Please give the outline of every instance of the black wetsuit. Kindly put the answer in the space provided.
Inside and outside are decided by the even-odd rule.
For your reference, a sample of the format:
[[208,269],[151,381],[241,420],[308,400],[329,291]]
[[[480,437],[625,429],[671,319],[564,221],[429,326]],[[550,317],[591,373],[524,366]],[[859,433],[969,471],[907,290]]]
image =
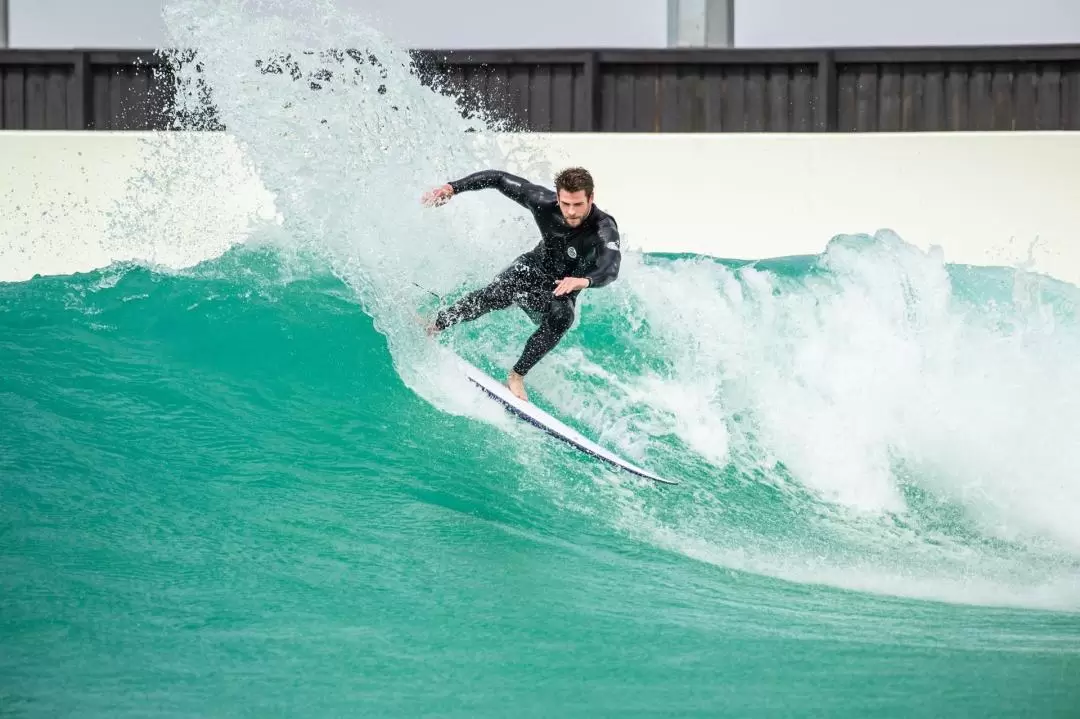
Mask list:
[[460,322],[473,320],[493,310],[504,309],[515,303],[539,326],[528,340],[513,370],[523,376],[558,343],[574,321],[577,291],[557,297],[553,294],[556,284],[565,277],[588,278],[590,289],[606,286],[617,278],[621,259],[619,230],[614,219],[594,205],[578,227],[570,227],[563,217],[554,191],[502,171],[489,170],[476,173],[450,183],[455,195],[465,191],[494,188],[530,211],[541,233],[541,241],[534,249],[519,256],[486,287],[470,293],[437,315],[435,325],[439,331]]

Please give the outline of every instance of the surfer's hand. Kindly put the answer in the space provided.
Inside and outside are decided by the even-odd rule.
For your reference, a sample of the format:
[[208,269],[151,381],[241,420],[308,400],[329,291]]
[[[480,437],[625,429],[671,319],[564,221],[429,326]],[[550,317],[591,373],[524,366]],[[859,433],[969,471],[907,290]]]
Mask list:
[[575,277],[565,277],[559,282],[554,291],[554,296],[560,296],[567,293],[587,288],[591,282],[588,279]]
[[447,203],[454,193],[453,189],[449,184],[445,184],[425,193],[422,197],[422,203],[428,206],[440,206]]

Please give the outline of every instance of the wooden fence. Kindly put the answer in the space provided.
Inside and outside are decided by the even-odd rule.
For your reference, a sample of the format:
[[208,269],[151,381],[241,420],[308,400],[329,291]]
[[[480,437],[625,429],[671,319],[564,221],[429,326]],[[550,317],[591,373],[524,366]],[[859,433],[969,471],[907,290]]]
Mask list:
[[[797,50],[611,50],[415,51],[413,55],[416,74],[426,83],[457,95],[464,113],[481,103],[513,130],[565,132],[795,132],[1080,130],[1080,46],[1040,46],[1032,47],[898,48]],[[86,129],[137,130],[169,128],[172,112],[170,73],[159,57],[150,51],[78,52],[0,50],[0,129]]]

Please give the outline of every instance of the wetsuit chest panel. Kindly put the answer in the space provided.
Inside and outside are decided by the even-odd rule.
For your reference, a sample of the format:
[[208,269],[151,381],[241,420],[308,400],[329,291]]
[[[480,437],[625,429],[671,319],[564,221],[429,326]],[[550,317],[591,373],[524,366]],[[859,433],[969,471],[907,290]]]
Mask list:
[[549,267],[549,271],[559,274],[568,274],[580,265],[583,260],[593,254],[593,246],[597,241],[597,230],[590,221],[577,228],[568,227],[562,217],[557,205],[536,214],[536,220],[542,236],[542,245],[544,258]]

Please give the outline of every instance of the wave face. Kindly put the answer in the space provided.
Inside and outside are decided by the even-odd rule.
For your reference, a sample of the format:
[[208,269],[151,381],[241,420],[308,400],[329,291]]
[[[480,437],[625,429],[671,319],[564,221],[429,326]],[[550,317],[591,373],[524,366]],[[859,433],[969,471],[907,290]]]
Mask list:
[[[368,26],[326,3],[186,2],[165,7],[175,46],[198,48],[200,65],[184,64],[180,80],[208,84],[220,116],[275,194],[285,223],[214,260],[180,272],[130,264],[0,286],[0,484],[3,524],[4,705],[19,715],[238,714],[504,715],[697,714],[1065,715],[1079,705],[1080,476],[1077,288],[1015,270],[950,266],[888,234],[837,238],[817,256],[738,262],[710,257],[626,254],[619,282],[582,296],[578,321],[563,343],[530,374],[530,397],[599,442],[682,485],[662,488],[618,474],[508,416],[453,372],[455,353],[500,377],[516,357],[532,326],[520,311],[495,313],[429,341],[420,324],[438,305],[427,290],[451,297],[481,283],[536,240],[532,228],[505,199],[484,195],[434,211],[416,202],[429,186],[501,161],[490,136],[410,75],[405,55]],[[169,231],[145,211],[114,223],[134,241]],[[169,162],[160,162],[150,179],[167,188]],[[304,52],[312,48],[363,48],[363,53]]]

